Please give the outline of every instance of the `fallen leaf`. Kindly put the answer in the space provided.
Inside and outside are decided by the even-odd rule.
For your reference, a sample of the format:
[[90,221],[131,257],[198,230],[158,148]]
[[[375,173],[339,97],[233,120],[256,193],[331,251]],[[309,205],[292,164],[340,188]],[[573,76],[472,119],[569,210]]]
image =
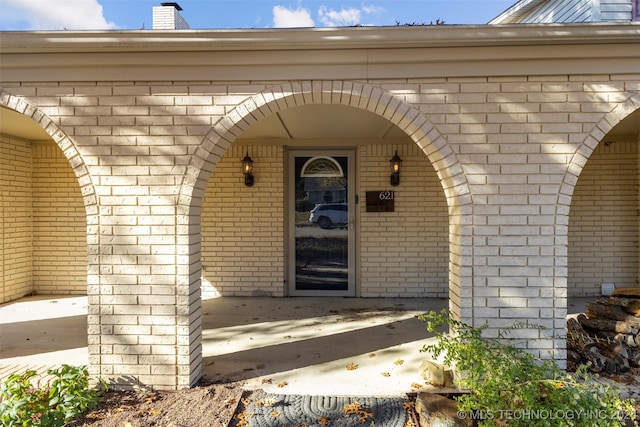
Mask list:
[[350,404],[345,406],[343,410],[345,416],[355,415],[359,415],[359,423],[364,424],[367,420],[373,416],[373,413],[366,410],[360,402],[355,401]]
[[272,378],[264,378],[266,379],[262,379],[261,383],[264,384],[271,384],[273,380]]
[[422,385],[417,383],[412,383],[411,386],[411,388],[415,389],[419,389],[422,388]]
[[353,414],[358,413],[363,410],[362,404],[358,401],[355,401],[343,407],[343,411],[345,415],[349,415]]
[[242,413],[238,413],[235,417],[238,421],[237,420],[235,426],[245,426],[249,424],[249,420],[252,416],[254,414],[247,412],[240,412]]
[[157,400],[158,398],[157,394],[154,394],[145,398],[145,403],[151,403]]
[[356,364],[352,364],[354,363],[350,364],[345,368],[350,371],[358,369],[359,366]]
[[325,417],[323,416],[321,416],[318,421],[318,424],[322,426],[326,426],[330,425],[331,421]]
[[277,384],[278,389],[279,388],[282,388],[288,385],[287,381],[282,381]]
[[371,353],[367,356],[371,358],[376,356],[376,354],[375,353]]
[[390,377],[390,373],[388,372],[384,372],[383,371],[382,376],[389,377]]
[[277,411],[273,411],[271,414],[274,418],[278,418],[280,415],[281,414]]
[[360,424],[364,424],[369,418],[373,416],[374,415],[370,412],[365,412],[359,419]]
[[402,365],[404,362],[405,361],[401,359],[397,359],[394,363],[396,365]]

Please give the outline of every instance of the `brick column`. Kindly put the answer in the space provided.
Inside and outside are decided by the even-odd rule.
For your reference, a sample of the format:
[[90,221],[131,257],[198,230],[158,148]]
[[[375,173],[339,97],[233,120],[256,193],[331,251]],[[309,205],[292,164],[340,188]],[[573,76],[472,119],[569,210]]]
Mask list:
[[[100,332],[90,339],[91,364],[99,367],[99,372],[92,372],[123,387],[132,386],[139,382],[161,388],[174,389],[191,385],[184,377],[189,375],[189,295],[188,278],[178,265],[182,250],[177,240],[176,209],[176,196],[119,194],[99,197],[100,213],[90,249],[89,297],[91,310],[88,321],[90,332]],[[142,177],[121,177],[113,180],[116,185],[109,187],[110,193],[141,191],[127,184]]]

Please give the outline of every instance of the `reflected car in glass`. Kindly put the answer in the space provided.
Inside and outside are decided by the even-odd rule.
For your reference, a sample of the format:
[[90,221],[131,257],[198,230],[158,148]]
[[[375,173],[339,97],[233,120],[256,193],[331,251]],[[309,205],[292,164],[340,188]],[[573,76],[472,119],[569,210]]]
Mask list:
[[323,203],[315,206],[310,212],[309,221],[317,225],[323,229],[327,229],[339,227],[346,227],[348,219],[348,203]]

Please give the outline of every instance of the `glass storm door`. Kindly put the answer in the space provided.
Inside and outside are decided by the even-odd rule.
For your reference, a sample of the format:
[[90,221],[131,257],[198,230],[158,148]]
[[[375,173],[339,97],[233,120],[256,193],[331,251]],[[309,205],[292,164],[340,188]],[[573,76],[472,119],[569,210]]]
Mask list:
[[289,252],[288,256],[289,262],[289,296],[355,296],[353,259],[355,253],[354,242],[354,233],[355,201],[353,171],[353,151],[291,150],[288,155],[289,187],[288,208]]

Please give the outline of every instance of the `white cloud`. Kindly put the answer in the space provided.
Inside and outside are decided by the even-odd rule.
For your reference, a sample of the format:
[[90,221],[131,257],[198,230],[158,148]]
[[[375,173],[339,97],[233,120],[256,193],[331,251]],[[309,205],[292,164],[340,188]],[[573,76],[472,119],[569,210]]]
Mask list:
[[361,23],[361,10],[355,8],[343,9],[339,11],[329,9],[325,6],[321,6],[318,11],[320,21],[325,25],[330,27],[341,26],[352,26]]
[[345,26],[363,25],[363,16],[376,15],[380,15],[387,11],[384,8],[372,5],[364,5],[360,8],[355,8],[351,7],[347,9],[335,10],[321,5],[318,11],[319,19],[323,25],[330,27]]
[[372,5],[366,5],[362,7],[362,11],[366,14],[370,14],[379,15],[383,14],[387,11],[383,7]]
[[[103,14],[103,8],[97,0],[2,0],[3,18],[3,27],[19,25],[21,30],[100,30],[117,28],[116,24],[107,21]],[[5,22],[10,20],[13,24]]]
[[296,9],[289,9],[283,6],[277,5],[273,7],[273,17],[274,27],[279,28],[291,28],[310,27],[314,27],[315,24],[308,10],[300,7]]

